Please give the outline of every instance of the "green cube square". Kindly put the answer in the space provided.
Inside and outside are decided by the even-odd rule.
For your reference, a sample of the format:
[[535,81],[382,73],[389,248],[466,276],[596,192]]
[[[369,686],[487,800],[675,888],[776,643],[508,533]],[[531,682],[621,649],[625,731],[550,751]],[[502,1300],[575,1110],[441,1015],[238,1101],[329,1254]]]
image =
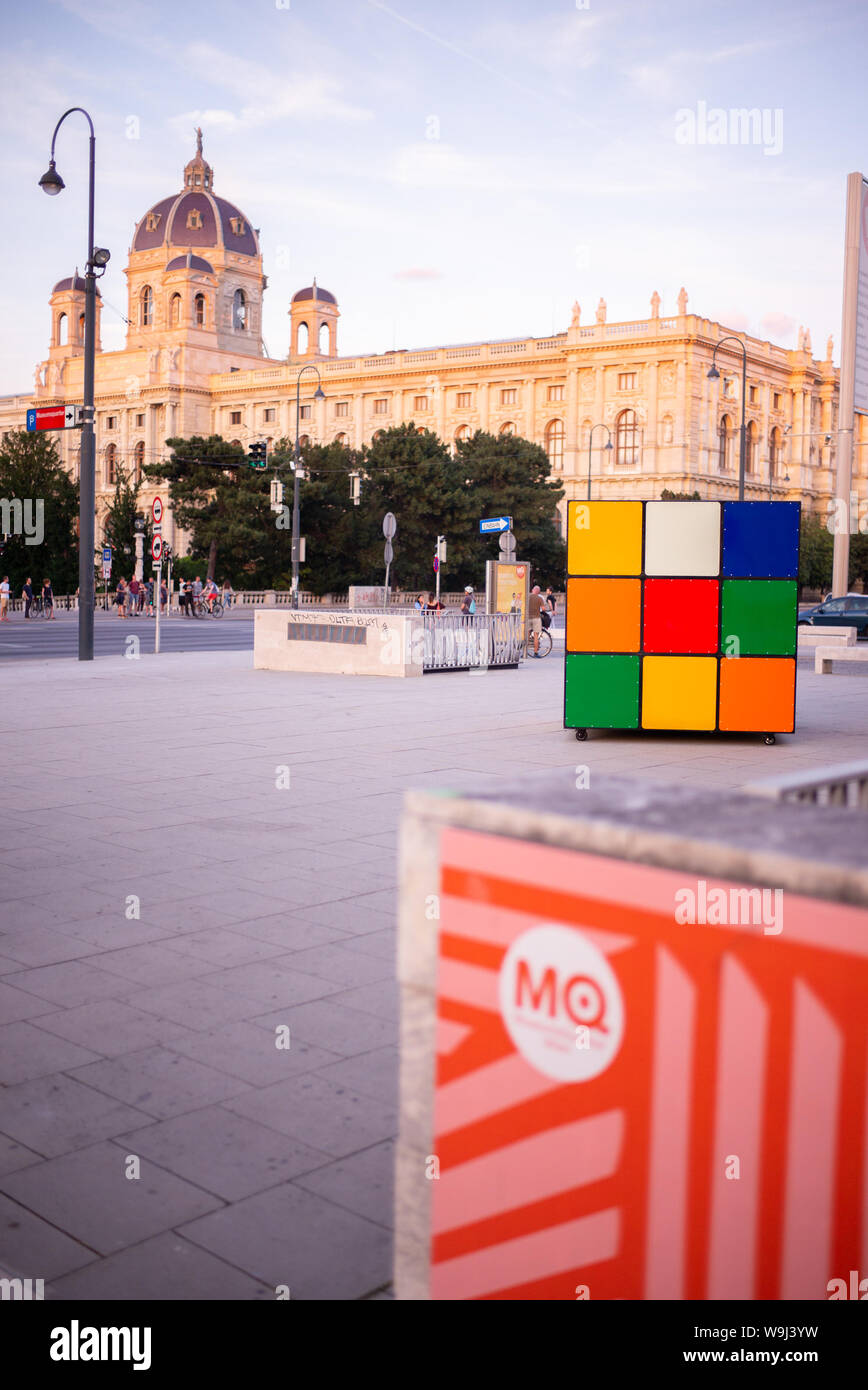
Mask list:
[[722,582],[721,633],[721,650],[725,656],[794,656],[796,649],[797,601],[797,581],[756,579],[729,579]]
[[566,662],[564,726],[568,728],[639,728],[639,710],[640,658],[638,654],[567,654]]

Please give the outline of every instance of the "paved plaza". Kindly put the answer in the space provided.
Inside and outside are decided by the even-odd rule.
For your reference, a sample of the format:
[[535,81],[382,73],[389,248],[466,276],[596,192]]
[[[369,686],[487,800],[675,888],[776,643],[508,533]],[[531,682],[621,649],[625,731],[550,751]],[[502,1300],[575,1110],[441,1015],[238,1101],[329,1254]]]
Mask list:
[[512,671],[432,675],[410,681],[254,672],[251,652],[220,651],[76,662],[20,661],[1,663],[3,824],[0,844],[0,1262],[5,1272],[45,1280],[48,1298],[273,1299],[280,1285],[294,1298],[360,1299],[390,1297],[393,1149],[397,1126],[396,845],[402,798],[406,788],[494,789],[520,773],[586,764],[591,772],[698,783],[725,791],[765,776],[864,757],[868,722],[866,674],[814,675],[812,656],[799,660],[798,733],[767,749],[757,736],[594,735],[583,745],[561,727],[563,658],[560,652]]

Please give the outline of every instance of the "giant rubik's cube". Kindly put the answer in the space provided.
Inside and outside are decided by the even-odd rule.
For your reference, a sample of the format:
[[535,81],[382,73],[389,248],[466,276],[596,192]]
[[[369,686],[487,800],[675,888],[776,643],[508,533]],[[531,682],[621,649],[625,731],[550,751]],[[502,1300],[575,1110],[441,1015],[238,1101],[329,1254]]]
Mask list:
[[593,501],[569,503],[566,596],[565,727],[773,732],[790,732],[794,729],[800,503],[782,502]]

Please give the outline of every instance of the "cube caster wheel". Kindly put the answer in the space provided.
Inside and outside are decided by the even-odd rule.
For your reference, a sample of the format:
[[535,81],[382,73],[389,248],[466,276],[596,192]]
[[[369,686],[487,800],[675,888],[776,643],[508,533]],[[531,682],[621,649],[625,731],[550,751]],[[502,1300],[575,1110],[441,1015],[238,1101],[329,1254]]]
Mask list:
[[577,728],[575,731],[575,736],[578,741],[584,741],[588,739],[588,733],[587,729],[581,728]]
[[774,734],[765,734],[763,737],[763,741],[766,746],[771,746],[776,744],[776,738]]

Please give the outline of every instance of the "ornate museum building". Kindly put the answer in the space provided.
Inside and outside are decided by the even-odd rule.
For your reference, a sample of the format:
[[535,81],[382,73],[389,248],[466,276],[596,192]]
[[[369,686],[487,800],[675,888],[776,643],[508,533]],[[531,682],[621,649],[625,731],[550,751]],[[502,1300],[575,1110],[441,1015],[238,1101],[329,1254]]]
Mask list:
[[[243,443],[294,436],[296,379],[300,365],[313,361],[320,369],[326,400],[312,401],[315,376],[305,375],[301,432],[307,440],[360,445],[388,426],[411,420],[452,442],[479,430],[520,434],[544,447],[568,500],[587,496],[589,469],[594,497],[655,498],[665,488],[725,498],[737,495],[742,353],[737,343],[728,342],[717,351],[718,380],[708,377],[715,345],[732,330],[688,311],[688,295],[682,288],[674,316],[662,314],[659,294],[652,295],[647,317],[610,324],[602,298],[589,317],[575,303],[569,327],[554,336],[440,346],[357,358],[338,355],[338,299],[315,281],[292,296],[288,353],[284,360],[265,357],[262,339],[262,296],[267,284],[256,230],[245,213],[216,193],[199,132],[196,154],[185,167],[181,191],[157,201],[136,224],[128,257],[127,345],[119,351],[101,352],[97,300],[96,420],[98,537],[120,462],[130,471],[165,455],[167,437],[213,433]],[[810,334],[802,329],[794,351],[738,333],[747,351],[747,498],[794,498],[820,512],[834,492],[838,376],[829,339],[823,361],[813,357]],[[84,281],[77,275],[59,280],[51,292],[48,357],[36,369],[33,395],[0,397],[0,431],[23,427],[27,405],[82,401]],[[853,485],[861,504],[868,498],[868,419],[858,416]],[[77,468],[77,431],[57,435],[68,468]],[[176,542],[171,519],[167,513],[163,535]]]

